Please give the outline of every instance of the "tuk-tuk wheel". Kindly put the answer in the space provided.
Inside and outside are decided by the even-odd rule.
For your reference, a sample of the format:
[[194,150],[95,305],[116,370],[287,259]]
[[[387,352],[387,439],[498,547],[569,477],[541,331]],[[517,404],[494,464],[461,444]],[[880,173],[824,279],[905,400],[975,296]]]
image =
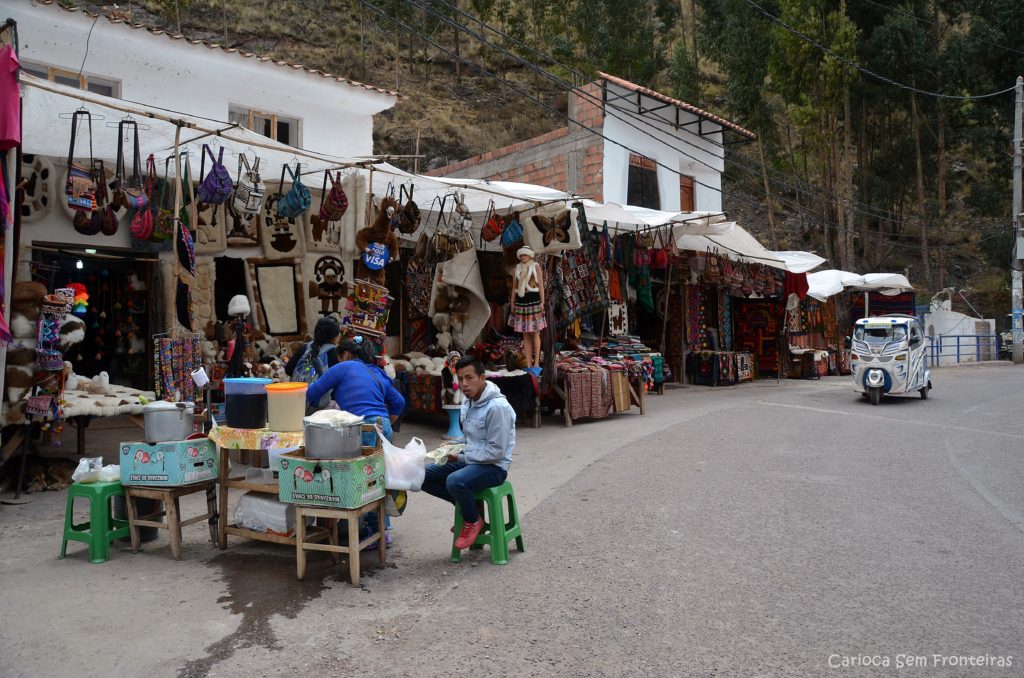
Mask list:
[[870,400],[872,405],[876,406],[879,404],[881,396],[881,388],[872,388],[870,391]]
[[919,390],[920,395],[922,400],[926,400],[929,395],[930,386],[926,385]]

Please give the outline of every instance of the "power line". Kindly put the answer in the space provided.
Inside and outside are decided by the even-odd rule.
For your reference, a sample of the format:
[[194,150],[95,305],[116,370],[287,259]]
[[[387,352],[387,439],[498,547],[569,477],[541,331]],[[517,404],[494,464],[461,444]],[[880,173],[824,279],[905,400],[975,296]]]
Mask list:
[[1012,86],[1003,90],[980,95],[951,95],[928,91],[904,84],[874,72],[821,44],[810,37],[769,12],[752,0],[742,0],[768,19],[804,41],[830,56],[868,76],[895,87],[934,98],[958,100],[978,100],[1002,95],[1015,90]]
[[[862,0],[865,2],[883,9],[905,16],[930,27],[939,27],[937,23],[901,9],[897,7],[890,7],[874,0]],[[1024,50],[1017,49],[991,41],[979,36],[975,36],[964,32],[961,36],[969,40],[981,42],[1000,49],[1018,54],[1024,55]]]

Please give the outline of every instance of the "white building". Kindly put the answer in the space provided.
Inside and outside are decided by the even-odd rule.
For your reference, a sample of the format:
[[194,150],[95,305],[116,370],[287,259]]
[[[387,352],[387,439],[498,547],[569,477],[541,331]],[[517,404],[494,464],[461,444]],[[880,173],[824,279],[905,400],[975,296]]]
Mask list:
[[429,173],[436,176],[489,178],[539,184],[573,193],[601,202],[636,205],[670,212],[685,211],[722,212],[721,183],[726,143],[753,140],[756,135],[742,127],[698,107],[616,77],[599,72],[599,79],[570,93],[568,111],[571,123],[541,136],[434,169]]
[[961,362],[977,362],[998,359],[998,344],[996,336],[994,320],[977,318],[952,310],[951,301],[947,300],[933,300],[929,312],[925,314],[925,331],[933,343],[933,355],[937,357],[940,365],[949,365]]

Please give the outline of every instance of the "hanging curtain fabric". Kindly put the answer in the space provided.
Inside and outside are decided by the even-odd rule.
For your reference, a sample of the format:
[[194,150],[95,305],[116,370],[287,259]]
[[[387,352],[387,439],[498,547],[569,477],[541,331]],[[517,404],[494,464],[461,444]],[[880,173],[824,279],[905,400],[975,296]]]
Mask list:
[[184,334],[178,337],[160,336],[154,337],[154,357],[155,389],[158,399],[170,400],[177,399],[190,402],[195,400],[196,387],[191,377],[191,373],[203,365],[200,347],[200,336],[196,334]]

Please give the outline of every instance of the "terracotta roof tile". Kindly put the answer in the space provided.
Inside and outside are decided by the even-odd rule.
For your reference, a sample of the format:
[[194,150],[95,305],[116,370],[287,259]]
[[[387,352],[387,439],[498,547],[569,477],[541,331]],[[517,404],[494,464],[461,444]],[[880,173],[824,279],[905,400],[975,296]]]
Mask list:
[[222,46],[217,43],[190,38],[177,33],[172,33],[162,29],[138,23],[132,23],[118,16],[91,12],[81,7],[67,7],[53,0],[36,0],[37,4],[54,6],[68,12],[80,12],[84,15],[94,18],[102,17],[112,24],[120,24],[136,30],[145,30],[154,35],[164,35],[173,40],[184,40],[190,44],[199,45],[248,58],[254,58],[263,63],[270,62],[276,65],[303,71],[312,75],[317,75],[344,84],[373,91],[390,96],[401,96],[396,92],[346,78],[298,64],[280,60],[276,60],[271,57]]
[[690,104],[673,98],[656,91],[617,77],[602,72],[598,72],[599,77],[609,82],[627,89],[650,97],[713,122],[750,139],[756,139],[756,134],[737,124]]

